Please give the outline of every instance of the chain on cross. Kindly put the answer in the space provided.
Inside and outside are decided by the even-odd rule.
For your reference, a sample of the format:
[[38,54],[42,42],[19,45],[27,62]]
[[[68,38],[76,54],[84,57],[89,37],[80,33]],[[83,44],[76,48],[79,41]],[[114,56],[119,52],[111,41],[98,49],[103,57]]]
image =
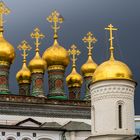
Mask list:
[[112,24],[108,25],[107,29],[106,27],[105,30],[108,30],[110,34],[110,39],[109,37],[110,45],[111,58],[114,59],[113,52],[114,52],[113,41],[114,37],[113,36],[113,31],[117,31],[118,29],[113,27],[113,25]]
[[32,36],[30,37],[35,39],[36,52],[39,52],[39,46],[41,43],[40,44],[39,39],[43,39],[45,37],[44,34],[41,33],[39,29],[40,28],[36,28],[35,27],[34,32],[32,32],[30,36]]
[[54,39],[57,39],[58,38],[57,31],[59,28],[60,30],[60,25],[59,27],[58,23],[63,23],[64,19],[60,14],[60,12],[59,14],[56,10],[52,12],[50,16],[47,17],[47,21],[51,23],[55,23],[54,24],[52,27],[52,28],[54,31]]
[[88,32],[86,36],[82,39],[84,43],[88,43],[88,47],[87,47],[89,51],[88,54],[88,55],[92,55],[92,48],[93,50],[92,42],[93,44],[97,42],[97,40],[93,35],[91,32]]
[[30,45],[24,40],[23,40],[19,46],[17,48],[22,51],[24,52],[21,54],[23,57],[23,62],[25,63],[26,62],[26,58],[28,55],[27,51],[30,51],[32,49]]
[[5,14],[9,14],[10,13],[10,9],[3,3],[5,2],[0,1],[0,25],[2,32],[3,30],[3,22],[4,24],[3,15]]
[[72,55],[72,58],[71,59],[73,64],[71,65],[74,67],[76,67],[76,60],[77,60],[76,56],[78,56],[81,52],[77,49],[75,48],[77,48],[74,44],[73,46],[72,44],[71,49],[68,50],[69,55]]

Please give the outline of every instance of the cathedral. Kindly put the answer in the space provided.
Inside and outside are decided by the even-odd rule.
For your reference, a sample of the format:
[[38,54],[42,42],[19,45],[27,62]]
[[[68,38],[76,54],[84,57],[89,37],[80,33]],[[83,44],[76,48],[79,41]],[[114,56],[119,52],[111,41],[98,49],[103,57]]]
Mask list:
[[[136,132],[135,123],[140,121],[140,116],[135,116],[134,105],[135,88],[137,84],[133,78],[133,75],[129,67],[124,63],[116,59],[114,54],[113,35],[118,29],[111,24],[110,24],[104,29],[108,31],[110,44],[109,46],[110,56],[108,60],[99,65],[93,60],[92,55],[93,46],[97,40],[91,32],[88,32],[83,39],[83,43],[85,43],[88,51],[87,60],[81,67],[81,74],[77,72],[76,63],[81,52],[74,43],[68,51],[60,44],[58,31],[62,22],[65,20],[55,9],[47,18],[47,20],[51,25],[51,27],[54,32],[53,43],[49,48],[48,46],[41,57],[40,52],[41,40],[45,37],[38,27],[34,29],[30,36],[34,41],[34,46],[30,46],[27,41],[23,40],[17,47],[13,47],[5,38],[4,33],[4,22],[3,15],[11,13],[9,9],[4,2],[0,1],[0,6],[0,140],[140,140],[139,136]],[[18,95],[13,94],[9,87],[9,75],[13,75],[10,72],[10,67],[16,58],[15,49],[18,49],[23,59],[21,69],[17,72],[16,77],[19,89]],[[46,85],[44,81],[44,74],[48,73],[48,88],[46,94],[44,89]],[[32,49],[34,50],[34,57],[27,63],[28,52]],[[66,67],[69,65],[70,61],[72,62],[71,73],[65,76]],[[85,90],[84,98],[81,100],[81,88],[83,83],[85,83],[84,91]],[[67,85],[69,94],[66,94],[65,87]]]

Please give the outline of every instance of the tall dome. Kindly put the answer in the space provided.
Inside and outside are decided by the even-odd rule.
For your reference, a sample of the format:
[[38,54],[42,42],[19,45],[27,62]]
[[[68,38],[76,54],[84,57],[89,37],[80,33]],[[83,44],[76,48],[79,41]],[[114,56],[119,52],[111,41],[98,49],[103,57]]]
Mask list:
[[68,52],[69,52],[69,55],[73,56],[71,57],[72,65],[72,70],[70,74],[66,77],[66,81],[69,91],[69,99],[80,99],[80,92],[83,81],[83,79],[81,75],[76,71],[76,62],[77,58],[76,55],[77,57],[80,53],[80,52],[75,45],[72,45]]
[[[0,19],[1,20],[0,23],[0,64],[5,65],[11,65],[9,64],[13,63],[13,61],[15,57],[15,52],[14,48],[9,42],[4,39],[3,35],[4,29],[3,30],[3,25],[4,21],[3,23],[3,18]],[[1,1],[0,4],[0,13],[2,17],[4,14],[9,14],[10,12],[9,8]]]
[[29,69],[26,64],[26,58],[28,55],[27,51],[31,50],[31,48],[25,40],[20,43],[22,44],[17,47],[18,49],[23,51],[23,53],[21,54],[23,57],[23,61],[22,68],[17,72],[16,77],[17,80],[19,84],[30,83],[31,81],[30,82],[31,78],[31,73]]
[[61,65],[65,67],[67,67],[67,66],[69,63],[69,56],[67,50],[61,46],[59,44],[57,40],[58,39],[55,39],[53,45],[47,49],[46,50],[43,55],[43,59],[47,62],[47,67],[54,65]]
[[125,80],[123,79],[128,80],[133,80],[133,76],[131,71],[128,66],[124,63],[120,61],[115,60],[114,55],[113,39],[115,39],[112,36],[112,32],[113,30],[117,30],[116,28],[112,28],[114,27],[110,24],[107,29],[106,27],[105,29],[110,31],[110,59],[107,61],[106,61],[99,65],[93,75],[93,79],[92,82],[95,82],[105,80],[116,80],[118,79]]
[[40,57],[39,52],[36,52],[35,56],[34,57],[29,63],[29,68],[32,74],[33,73],[44,73],[46,69],[46,65],[47,65],[45,61],[46,60],[44,60]]
[[93,74],[95,71],[97,67],[97,65],[93,60],[91,56],[89,56],[87,62],[86,63],[82,65],[81,69],[82,75],[88,77],[89,76],[93,76]]
[[47,63],[46,65],[46,63],[44,59],[42,59],[39,53],[39,46],[40,44],[39,39],[43,39],[44,37],[45,36],[41,33],[40,32],[39,28],[35,28],[33,33],[31,33],[31,38],[34,38],[35,40],[35,47],[36,47],[35,51],[35,55],[33,59],[29,62],[29,68],[32,74],[33,73],[45,73]]
[[21,42],[21,43],[17,48],[22,51],[24,52],[21,54],[23,57],[22,68],[17,72],[16,77],[17,81],[19,85],[19,94],[22,95],[30,95],[30,89],[31,77],[31,73],[29,69],[26,64],[26,58],[28,55],[27,51],[30,51],[31,49],[30,45],[28,45],[28,44],[25,40]]
[[82,76],[78,73],[77,74],[76,68],[73,68],[71,73],[66,77],[66,80],[68,87],[81,87],[83,82]]
[[88,32],[87,35],[87,37],[85,37],[82,39],[84,43],[88,43],[87,50],[88,48],[88,58],[85,64],[82,65],[81,70],[83,76],[86,77],[92,77],[95,70],[96,70],[97,66],[97,65],[92,58],[92,50],[93,48],[92,43],[96,43],[97,40],[96,39],[91,32]]
[[52,26],[51,26],[54,31],[54,41],[53,45],[48,48],[47,48],[42,57],[46,62],[47,63],[48,77],[48,81],[49,89],[48,98],[55,99],[67,99],[67,97],[65,93],[64,86],[65,69],[69,63],[69,57],[68,53],[66,49],[60,45],[59,44],[57,40],[58,40],[58,35],[57,33],[60,28],[59,24],[63,22],[64,20],[62,16],[57,11],[53,11],[47,18],[47,21],[53,24]]
[[28,83],[32,82],[31,81],[31,73],[25,62],[24,62],[22,67],[21,70],[18,71],[16,75],[16,78],[19,84]]
[[41,33],[39,28],[35,28],[34,31],[35,32],[32,32],[30,36],[31,36],[31,38],[35,39],[35,55],[33,59],[29,62],[29,68],[31,72],[31,78],[32,90],[31,95],[34,96],[43,97],[45,96],[44,87],[44,74],[46,69],[46,65],[47,65],[45,60],[41,57],[39,52],[40,50],[39,48],[41,43],[40,40],[41,38],[42,40],[45,36]]
[[10,93],[9,86],[9,73],[10,67],[14,60],[15,56],[15,51],[13,46],[4,38],[3,34],[4,30],[3,26],[4,22],[3,16],[6,14],[9,14],[10,12],[9,8],[1,1],[0,2],[0,79],[1,83],[0,90],[0,94],[8,94]]
[[0,63],[3,64],[12,64],[15,57],[15,52],[14,48],[10,43],[5,40],[2,34],[2,31],[0,34]]

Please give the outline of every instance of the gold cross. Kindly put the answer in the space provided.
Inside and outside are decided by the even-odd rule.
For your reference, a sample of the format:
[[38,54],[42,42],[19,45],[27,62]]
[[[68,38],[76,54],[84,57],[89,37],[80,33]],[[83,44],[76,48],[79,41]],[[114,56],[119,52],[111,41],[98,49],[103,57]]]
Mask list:
[[88,43],[88,47],[87,47],[89,51],[88,54],[89,56],[92,55],[92,48],[93,50],[92,42],[93,44],[97,42],[97,40],[93,35],[91,32],[88,32],[86,36],[82,39],[84,43]]
[[0,1],[0,27],[2,32],[3,30],[3,22],[4,24],[3,15],[5,14],[9,14],[10,13],[10,9],[3,3],[5,2]]
[[59,27],[58,23],[63,23],[64,19],[60,14],[60,12],[59,14],[56,10],[52,12],[50,16],[47,17],[47,21],[51,23],[53,22],[54,24],[52,27],[52,28],[54,31],[54,39],[57,39],[58,38],[57,31],[59,28],[60,30],[60,25]]
[[30,51],[32,49],[30,45],[29,45],[24,39],[18,47],[17,46],[18,49],[23,51],[23,53],[21,54],[23,57],[23,63],[26,63],[26,58],[28,55],[27,51]]
[[112,24],[108,25],[107,29],[106,27],[105,30],[108,30],[110,33],[110,39],[109,37],[110,45],[110,49],[111,57],[109,58],[114,59],[114,58],[113,54],[114,56],[113,51],[114,51],[113,42],[114,37],[113,36],[113,31],[119,30],[116,28],[115,29]]
[[43,39],[45,37],[40,31],[38,28],[36,28],[33,30],[35,31],[30,34],[31,38],[34,38],[35,40],[36,52],[39,52],[39,46],[41,43],[40,44],[39,39]]
[[73,65],[72,63],[72,67],[76,67],[76,59],[77,61],[76,54],[77,56],[81,53],[78,49],[76,50],[77,47],[74,45],[73,46],[72,44],[71,49],[68,50],[69,55],[72,55],[72,58],[71,58]]

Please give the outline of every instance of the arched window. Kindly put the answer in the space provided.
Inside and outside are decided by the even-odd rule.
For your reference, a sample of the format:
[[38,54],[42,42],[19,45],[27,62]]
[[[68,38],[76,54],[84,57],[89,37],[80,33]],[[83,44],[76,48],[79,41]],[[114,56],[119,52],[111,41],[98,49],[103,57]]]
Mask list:
[[122,101],[118,101],[117,104],[117,125],[119,129],[122,129],[123,127],[123,114],[124,106],[124,102]]
[[118,105],[118,125],[121,130],[122,127],[122,105]]

